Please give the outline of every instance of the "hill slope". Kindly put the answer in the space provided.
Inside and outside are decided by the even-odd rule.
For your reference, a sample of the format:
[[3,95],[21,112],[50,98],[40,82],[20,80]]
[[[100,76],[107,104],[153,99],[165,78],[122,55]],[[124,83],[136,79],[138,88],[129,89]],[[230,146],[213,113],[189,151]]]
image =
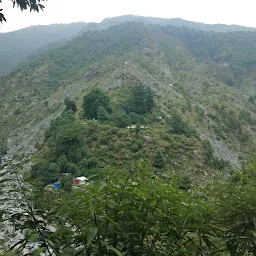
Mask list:
[[79,33],[81,29],[85,26],[85,23],[73,23],[68,25],[64,24],[60,24],[45,26],[36,26],[27,28],[12,32],[6,33],[0,33],[0,60],[1,58],[0,67],[0,76],[8,72],[22,62],[27,60],[27,57],[32,54],[38,49],[51,43],[55,43],[62,40],[71,38]]
[[89,31],[106,29],[112,26],[121,24],[125,22],[137,22],[150,25],[159,25],[164,26],[169,25],[177,27],[183,27],[183,26],[200,31],[228,32],[243,31],[255,31],[255,28],[246,27],[234,25],[228,26],[229,25],[218,24],[212,25],[178,19],[168,19],[128,15],[117,17],[104,19],[101,23],[83,23],[59,24],[44,26],[35,26],[8,33],[0,33],[0,76],[9,72],[16,67],[22,62],[28,60],[28,57],[33,57],[57,46],[60,41],[71,38],[77,35],[81,30],[85,32]]
[[223,32],[248,31],[255,31],[256,29],[251,27],[247,27],[236,25],[214,24],[205,24],[203,23],[184,20],[180,18],[173,18],[167,19],[161,18],[147,17],[131,15],[125,15],[123,16],[104,19],[101,23],[101,24],[106,26],[114,25],[118,25],[125,22],[134,22],[146,24],[151,25],[156,25],[165,26],[169,25],[177,27],[183,27],[183,26],[200,31],[211,32]]
[[[2,119],[0,119],[2,141],[8,137],[9,156],[21,152],[28,156],[38,138],[42,137],[43,132],[53,119],[60,115],[64,107],[64,98],[67,96],[75,100],[79,108],[78,120],[83,124],[82,111],[82,97],[92,89],[96,87],[108,92],[111,99],[116,104],[120,104],[128,98],[130,88],[139,83],[150,87],[155,94],[156,106],[153,113],[155,117],[162,117],[162,122],[151,116],[147,117],[150,129],[143,131],[141,140],[150,139],[151,142],[136,150],[131,148],[131,144],[137,143],[132,131],[128,132],[126,128],[120,128],[117,135],[111,134],[114,124],[108,127],[100,122],[93,132],[85,131],[92,141],[87,141],[87,154],[101,157],[94,152],[110,151],[115,154],[114,163],[130,163],[132,156],[143,159],[152,164],[157,149],[165,154],[166,162],[166,170],[186,172],[195,177],[213,176],[215,167],[206,162],[207,150],[213,149],[213,154],[219,165],[222,158],[236,168],[240,168],[243,161],[248,159],[255,149],[255,72],[254,59],[256,32],[217,33],[203,32],[169,26],[158,26],[133,23],[125,23],[105,30],[87,32],[23,65],[17,70],[4,77],[0,82],[1,110]],[[192,136],[173,132],[172,123],[176,114],[190,127],[196,132]],[[105,129],[109,137],[108,143],[92,139]],[[95,151],[95,145],[100,147]],[[108,158],[102,158],[103,162]]]

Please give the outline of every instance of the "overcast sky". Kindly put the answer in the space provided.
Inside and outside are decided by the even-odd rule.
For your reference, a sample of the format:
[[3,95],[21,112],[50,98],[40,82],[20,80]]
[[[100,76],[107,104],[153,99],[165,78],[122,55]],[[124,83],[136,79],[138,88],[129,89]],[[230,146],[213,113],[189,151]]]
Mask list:
[[168,18],[182,18],[188,20],[212,24],[216,23],[229,24],[235,24],[247,26],[256,27],[256,0],[166,0],[80,0],[49,0],[45,4],[45,11],[40,13],[31,13],[28,11],[21,12],[17,8],[13,9],[12,4],[10,0],[4,0],[0,6],[3,10],[8,22],[0,26],[0,32],[5,32],[15,30],[33,25],[43,25],[57,23],[68,23],[81,21],[90,22],[98,22],[107,17],[111,17],[129,14]]

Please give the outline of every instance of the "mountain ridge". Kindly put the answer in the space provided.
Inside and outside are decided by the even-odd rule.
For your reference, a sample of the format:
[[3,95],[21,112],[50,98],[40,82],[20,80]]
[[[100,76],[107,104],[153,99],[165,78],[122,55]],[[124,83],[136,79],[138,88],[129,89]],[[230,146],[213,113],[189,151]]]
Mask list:
[[46,25],[38,26],[34,26],[27,28],[22,29],[17,31],[5,33],[0,34],[0,76],[9,72],[23,62],[27,60],[30,55],[35,53],[39,48],[49,45],[49,49],[51,43],[55,43],[60,41],[69,39],[77,35],[85,24],[81,22],[82,23],[60,24]]
[[256,28],[252,27],[248,27],[234,24],[230,25],[222,24],[207,24],[207,23],[191,21],[185,20],[181,18],[165,18],[149,17],[133,15],[129,14],[130,15],[126,15],[109,18],[103,19],[100,24],[118,24],[129,21],[137,22],[141,22],[147,24],[164,25],[162,26],[170,25],[180,27],[184,26],[198,30],[205,31],[223,32],[242,31],[256,31]]
[[[42,48],[46,51],[58,45],[63,40],[67,40],[84,32],[97,30],[106,29],[114,25],[119,25],[124,22],[139,22],[150,25],[159,25],[164,26],[169,25],[179,27],[186,27],[201,31],[229,32],[240,31],[255,31],[255,28],[252,28],[235,25],[210,24],[206,24],[198,22],[188,21],[178,18],[174,18],[170,19],[149,17],[130,15],[118,16],[120,17],[107,18],[98,23],[87,23],[81,22],[66,24],[58,24],[34,26],[15,31],[4,33],[0,33],[0,57],[3,61],[4,65],[0,65],[0,76],[8,73],[32,55],[33,58],[38,50]],[[39,35],[34,38],[34,34]],[[50,45],[54,43],[54,46]]]
[[[0,83],[1,95],[6,96],[2,99],[1,113],[4,118],[0,122],[2,128],[1,137],[7,136],[9,151],[12,156],[20,152],[30,155],[26,148],[32,148],[32,153],[36,141],[42,137],[42,131],[40,127],[46,128],[63,110],[65,97],[69,97],[76,101],[80,117],[83,96],[93,88],[99,88],[110,93],[116,102],[120,102],[120,97],[124,99],[128,89],[138,83],[150,86],[156,95],[157,103],[156,116],[166,116],[162,123],[162,132],[161,124],[153,123],[150,135],[145,132],[145,136],[152,137],[158,147],[169,155],[176,154],[177,161],[170,156],[170,167],[193,174],[206,175],[201,172],[202,168],[209,171],[208,176],[212,175],[213,168],[205,165],[202,145],[200,140],[186,139],[183,135],[179,136],[168,135],[168,121],[176,111],[184,121],[197,131],[201,140],[210,140],[217,158],[229,160],[235,168],[239,167],[249,156],[255,146],[255,105],[248,101],[250,95],[254,96],[255,89],[254,76],[254,66],[245,70],[248,57],[254,58],[252,54],[255,45],[253,41],[256,37],[254,32],[219,33],[199,32],[190,29],[165,26],[148,25],[131,22],[122,24],[98,31],[87,31],[74,39],[46,52],[3,78]],[[195,148],[190,148],[184,159],[184,149],[180,141],[185,140],[189,147],[194,140]],[[195,158],[201,159],[189,166],[188,162]],[[151,159],[153,155],[144,148],[145,154]],[[237,42],[233,43],[233,37],[242,36]],[[251,38],[246,45],[239,44],[247,40]],[[246,62],[236,61],[243,57]],[[121,143],[128,138],[121,137]],[[171,147],[177,147],[177,152]]]

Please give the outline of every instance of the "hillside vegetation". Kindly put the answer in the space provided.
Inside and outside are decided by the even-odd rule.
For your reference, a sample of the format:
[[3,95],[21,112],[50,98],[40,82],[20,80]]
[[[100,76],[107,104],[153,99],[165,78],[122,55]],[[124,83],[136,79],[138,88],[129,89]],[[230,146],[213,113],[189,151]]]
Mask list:
[[31,55],[36,55],[43,50],[42,47],[45,47],[44,51],[50,48],[52,48],[63,40],[66,40],[76,36],[85,25],[85,23],[80,23],[64,24],[60,24],[45,26],[35,26],[8,33],[0,33],[0,77],[9,72],[23,62],[28,60]]
[[[232,27],[232,32],[227,32],[230,27],[198,25],[203,31],[182,26],[183,22],[176,20],[180,26],[170,26],[169,21],[129,16],[104,21],[100,24],[88,24],[77,37],[57,45],[46,46],[27,62],[0,79],[0,155],[6,154],[11,163],[4,166],[0,176],[0,184],[17,181],[8,194],[17,193],[21,206],[19,210],[1,209],[0,214],[8,213],[16,231],[26,230],[25,234],[18,234],[18,243],[13,245],[16,252],[27,246],[32,247],[36,256],[43,252],[52,255],[169,255],[177,256],[202,255],[220,255],[243,256],[256,254],[255,229],[255,208],[256,90],[255,76],[256,62],[256,31],[237,31],[237,27]],[[73,186],[73,177],[88,176],[87,186]],[[224,29],[226,33],[211,32],[216,29]],[[28,168],[24,163],[32,164],[32,168],[25,172]],[[25,174],[22,181],[19,174],[22,170]],[[55,182],[60,186],[59,190],[53,188]],[[140,19],[139,24],[133,20]]]
[[[213,148],[215,156],[231,163],[233,167],[240,168],[243,161],[249,158],[255,147],[255,91],[253,55],[255,45],[256,33],[252,32],[215,33],[194,31],[187,28],[180,28],[168,26],[157,26],[132,23],[126,23],[100,31],[89,31],[78,37],[42,55],[2,78],[0,82],[0,93],[4,96],[1,100],[1,137],[3,141],[16,130],[15,137],[11,135],[9,140],[13,153],[21,148],[29,146],[21,142],[27,137],[37,138],[39,126],[47,127],[51,119],[61,114],[66,96],[76,100],[79,112],[81,109],[83,96],[94,87],[100,88],[110,93],[110,98],[114,97],[119,101],[123,99],[129,88],[139,83],[150,87],[155,94],[156,108],[156,115],[163,118],[163,124],[176,113],[187,123],[196,130],[199,138],[209,141]],[[167,141],[172,139],[164,138],[167,127],[162,130],[158,128],[153,132],[154,136],[160,137]],[[200,156],[201,149],[194,149],[194,154]],[[165,151],[165,147],[159,144],[159,150]],[[15,147],[16,142],[20,147]]]
[[100,23],[83,23],[83,22],[67,24],[57,24],[45,26],[35,26],[7,33],[0,33],[0,77],[12,70],[17,68],[21,63],[37,56],[48,50],[53,48],[71,38],[78,35],[82,31],[86,32],[89,31],[106,29],[114,25],[119,25],[125,22],[136,22],[148,24],[155,24],[163,26],[169,25],[177,27],[182,27],[184,26],[201,31],[229,32],[236,31],[252,31],[256,29],[252,28],[233,25],[230,26],[226,25],[211,25],[182,20],[183,19],[164,19],[148,17],[145,17],[130,15],[125,16],[110,18],[104,20]]

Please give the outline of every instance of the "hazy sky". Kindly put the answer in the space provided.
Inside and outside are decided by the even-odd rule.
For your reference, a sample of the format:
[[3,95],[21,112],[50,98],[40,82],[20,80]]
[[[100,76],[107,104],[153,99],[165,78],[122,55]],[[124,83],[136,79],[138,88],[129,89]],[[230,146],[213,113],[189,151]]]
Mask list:
[[49,0],[45,4],[45,11],[40,13],[31,13],[28,11],[21,12],[17,8],[13,9],[12,4],[10,0],[4,0],[0,6],[3,10],[8,22],[0,26],[0,32],[5,32],[15,30],[33,25],[59,23],[67,23],[80,21],[91,22],[100,22],[103,18],[129,14],[168,18],[175,18],[179,17],[187,20],[196,21],[213,24],[214,23],[231,24],[235,24],[247,26],[256,27],[256,0],[167,0],[82,0]]

